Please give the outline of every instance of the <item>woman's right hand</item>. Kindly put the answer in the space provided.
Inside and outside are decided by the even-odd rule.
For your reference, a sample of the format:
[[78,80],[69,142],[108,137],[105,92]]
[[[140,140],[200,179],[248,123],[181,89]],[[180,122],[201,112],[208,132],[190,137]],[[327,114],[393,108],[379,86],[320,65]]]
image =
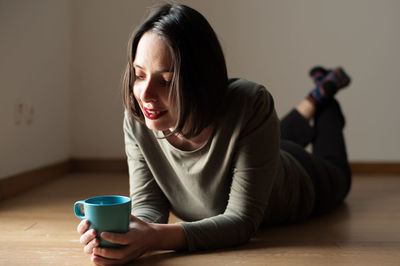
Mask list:
[[93,229],[89,229],[90,223],[87,219],[83,219],[79,224],[77,228],[78,233],[81,235],[80,238],[80,243],[85,246],[84,247],[84,252],[87,254],[92,254],[94,248],[99,246],[99,240],[100,239],[96,238],[97,232]]

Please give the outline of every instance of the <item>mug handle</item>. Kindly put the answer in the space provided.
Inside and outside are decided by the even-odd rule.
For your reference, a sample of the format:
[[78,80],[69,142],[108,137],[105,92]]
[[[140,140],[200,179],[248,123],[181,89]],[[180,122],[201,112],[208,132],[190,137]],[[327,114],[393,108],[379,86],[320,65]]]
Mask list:
[[85,204],[84,203],[84,201],[82,200],[75,202],[74,207],[74,211],[76,216],[81,219],[85,219],[85,215],[82,215],[81,210],[81,205]]

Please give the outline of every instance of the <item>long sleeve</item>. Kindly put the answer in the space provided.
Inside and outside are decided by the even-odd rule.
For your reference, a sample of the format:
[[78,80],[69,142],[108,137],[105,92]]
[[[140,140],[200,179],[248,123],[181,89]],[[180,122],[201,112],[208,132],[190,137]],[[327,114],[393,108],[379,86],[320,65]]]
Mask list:
[[125,112],[124,125],[124,129],[125,147],[129,171],[130,194],[132,201],[132,214],[147,222],[158,223],[167,223],[169,214],[169,204],[163,193],[158,186],[141,152],[140,148],[137,144],[134,136],[132,133],[132,129],[127,115]]
[[256,232],[263,218],[264,211],[267,207],[270,194],[273,184],[281,168],[279,148],[279,121],[275,113],[273,100],[269,93],[261,85],[257,90],[254,100],[244,104],[246,109],[238,138],[232,163],[232,181],[230,189],[228,202],[224,213],[219,215],[194,222],[182,223],[186,235],[190,250],[221,248],[233,246],[247,242]]

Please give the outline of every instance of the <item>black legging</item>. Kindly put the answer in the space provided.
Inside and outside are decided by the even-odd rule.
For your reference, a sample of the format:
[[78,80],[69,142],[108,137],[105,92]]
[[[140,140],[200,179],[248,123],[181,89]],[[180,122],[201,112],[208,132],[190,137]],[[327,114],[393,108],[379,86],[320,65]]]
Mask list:
[[[314,185],[315,191],[315,204],[313,214],[321,214],[330,210],[342,202],[350,190],[351,182],[351,171],[348,163],[345,143],[342,131],[345,123],[344,117],[341,111],[339,103],[334,99],[317,111],[314,120],[314,125],[312,128],[308,122],[295,108],[281,120],[281,148],[294,156],[306,170],[310,176]],[[311,142],[313,150],[311,155],[304,149]]]

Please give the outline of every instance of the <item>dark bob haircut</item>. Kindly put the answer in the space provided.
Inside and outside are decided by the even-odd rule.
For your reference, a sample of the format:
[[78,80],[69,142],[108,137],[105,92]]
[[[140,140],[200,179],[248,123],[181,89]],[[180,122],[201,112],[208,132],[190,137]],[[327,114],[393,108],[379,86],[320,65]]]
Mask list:
[[133,94],[133,87],[135,80],[135,75],[133,65],[138,44],[144,33],[151,31],[157,34],[164,40],[171,50],[173,64],[172,68],[173,74],[168,101],[176,105],[177,120],[173,134],[177,133],[189,138],[196,136],[206,127],[215,123],[221,114],[224,96],[227,90],[227,72],[225,60],[221,46],[214,31],[208,22],[199,12],[185,5],[165,4],[155,9],[145,21],[133,32],[128,45],[128,61],[123,80],[123,103],[131,118],[144,124],[144,116]]

